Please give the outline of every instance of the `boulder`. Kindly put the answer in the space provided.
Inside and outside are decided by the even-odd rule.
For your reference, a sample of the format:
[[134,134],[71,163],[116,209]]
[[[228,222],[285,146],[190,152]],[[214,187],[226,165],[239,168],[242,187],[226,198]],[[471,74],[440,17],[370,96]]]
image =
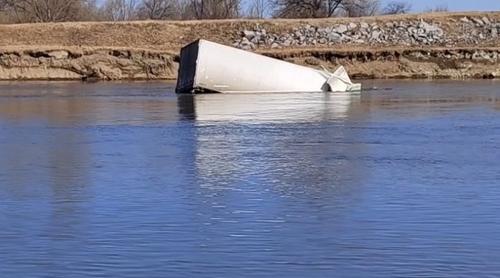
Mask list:
[[260,39],[260,36],[256,36],[254,37],[250,40],[250,41],[255,44],[259,43]]
[[439,27],[435,26],[424,21],[421,21],[418,25],[419,28],[423,29],[425,33],[428,33],[437,32],[441,30]]
[[256,33],[254,31],[244,30],[243,32],[243,36],[249,40],[250,40],[255,37]]
[[48,56],[55,59],[67,59],[69,56],[69,52],[67,51],[62,50],[59,50],[55,51],[51,51],[47,53]]
[[243,46],[242,44],[240,48],[244,50],[251,50],[255,49],[255,45],[252,43],[244,45]]
[[340,34],[336,33],[332,33],[328,35],[328,40],[331,42],[340,42],[342,40],[342,36]]
[[348,31],[348,27],[346,25],[343,24],[339,25],[332,30],[337,33],[342,34]]
[[242,49],[247,50],[251,50],[255,49],[255,44],[247,39],[245,36],[241,41],[239,47]]
[[370,38],[371,40],[375,40],[375,41],[379,39],[381,34],[381,32],[376,30],[372,32]]
[[466,23],[471,23],[471,21],[466,17],[464,17],[460,19],[461,22]]
[[472,18],[472,21],[478,26],[483,26],[484,24],[484,22],[480,19],[476,18]]

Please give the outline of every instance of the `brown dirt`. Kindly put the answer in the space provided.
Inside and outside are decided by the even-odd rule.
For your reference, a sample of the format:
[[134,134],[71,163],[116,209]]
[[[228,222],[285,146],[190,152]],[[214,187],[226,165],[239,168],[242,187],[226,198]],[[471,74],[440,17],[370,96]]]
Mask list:
[[[339,23],[354,22],[383,23],[388,21],[424,19],[439,23],[448,32],[460,32],[460,30],[449,30],[449,25],[465,16],[472,17],[487,16],[492,19],[500,20],[500,12],[493,12],[489,13],[439,13],[352,18],[304,19],[247,20],[218,20],[196,21],[147,21],[125,22],[81,22],[26,24],[0,25],[0,49],[7,47],[24,47],[28,46],[43,47],[108,47],[137,48],[154,50],[178,52],[182,46],[194,40],[202,38],[230,45],[239,34],[239,29],[252,28],[258,23],[262,25],[272,32],[277,32],[291,29],[305,23],[323,26]],[[336,45],[336,49],[343,48]]]
[[[487,17],[500,22],[500,11],[490,13],[439,13],[355,18],[248,20],[172,21],[108,22],[83,22],[0,25],[0,79],[75,79],[79,78],[118,79],[175,79],[177,54],[182,46],[198,38],[202,38],[230,45],[239,35],[241,30],[252,28],[258,23],[271,32],[282,32],[290,30],[302,24],[325,26],[340,23],[363,21],[369,23],[375,22],[382,24],[387,21],[424,19],[438,24],[449,34],[460,34],[455,24],[463,17]],[[344,64],[352,75],[365,78],[467,78],[500,77],[500,69],[497,57],[496,62],[482,59],[463,58],[455,53],[467,53],[471,55],[480,50],[500,54],[500,44],[498,40],[484,42],[477,45],[460,44],[451,46],[440,46],[416,48],[398,45],[375,46],[365,45],[337,45],[332,47],[271,49],[258,50],[263,54],[297,63],[315,67],[324,66],[332,68],[339,64]],[[64,50],[70,54],[64,59],[57,59],[47,54],[55,50]],[[454,55],[448,59],[450,52]]]

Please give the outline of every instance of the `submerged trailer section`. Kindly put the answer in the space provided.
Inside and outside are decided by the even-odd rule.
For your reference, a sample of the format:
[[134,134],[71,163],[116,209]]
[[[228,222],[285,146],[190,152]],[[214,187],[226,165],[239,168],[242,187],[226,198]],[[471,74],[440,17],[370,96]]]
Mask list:
[[176,93],[271,93],[294,92],[359,91],[362,85],[352,83],[343,66],[331,73],[326,70],[319,70],[306,67],[235,48],[204,40],[198,40],[184,47],[181,51],[179,72]]

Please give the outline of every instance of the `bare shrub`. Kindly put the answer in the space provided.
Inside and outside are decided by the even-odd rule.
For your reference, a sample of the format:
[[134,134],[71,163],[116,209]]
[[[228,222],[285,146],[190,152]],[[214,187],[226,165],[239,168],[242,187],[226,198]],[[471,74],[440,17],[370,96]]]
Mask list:
[[404,14],[408,13],[411,9],[412,7],[410,3],[409,2],[401,1],[391,1],[393,2],[389,2],[384,8],[383,13],[388,15],[395,14]]

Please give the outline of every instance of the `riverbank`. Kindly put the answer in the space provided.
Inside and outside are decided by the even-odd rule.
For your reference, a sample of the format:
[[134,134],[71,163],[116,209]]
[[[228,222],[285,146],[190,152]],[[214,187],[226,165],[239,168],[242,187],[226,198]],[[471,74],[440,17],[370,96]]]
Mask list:
[[92,79],[105,80],[176,79],[178,52],[182,46],[198,38],[202,38],[260,53],[277,58],[313,67],[326,67],[332,69],[341,64],[345,66],[351,75],[357,78],[500,78],[500,12],[486,13],[448,13],[405,15],[358,18],[339,18],[296,20],[252,20],[123,22],[119,23],[97,22],[0,25],[0,80],[63,80]]

